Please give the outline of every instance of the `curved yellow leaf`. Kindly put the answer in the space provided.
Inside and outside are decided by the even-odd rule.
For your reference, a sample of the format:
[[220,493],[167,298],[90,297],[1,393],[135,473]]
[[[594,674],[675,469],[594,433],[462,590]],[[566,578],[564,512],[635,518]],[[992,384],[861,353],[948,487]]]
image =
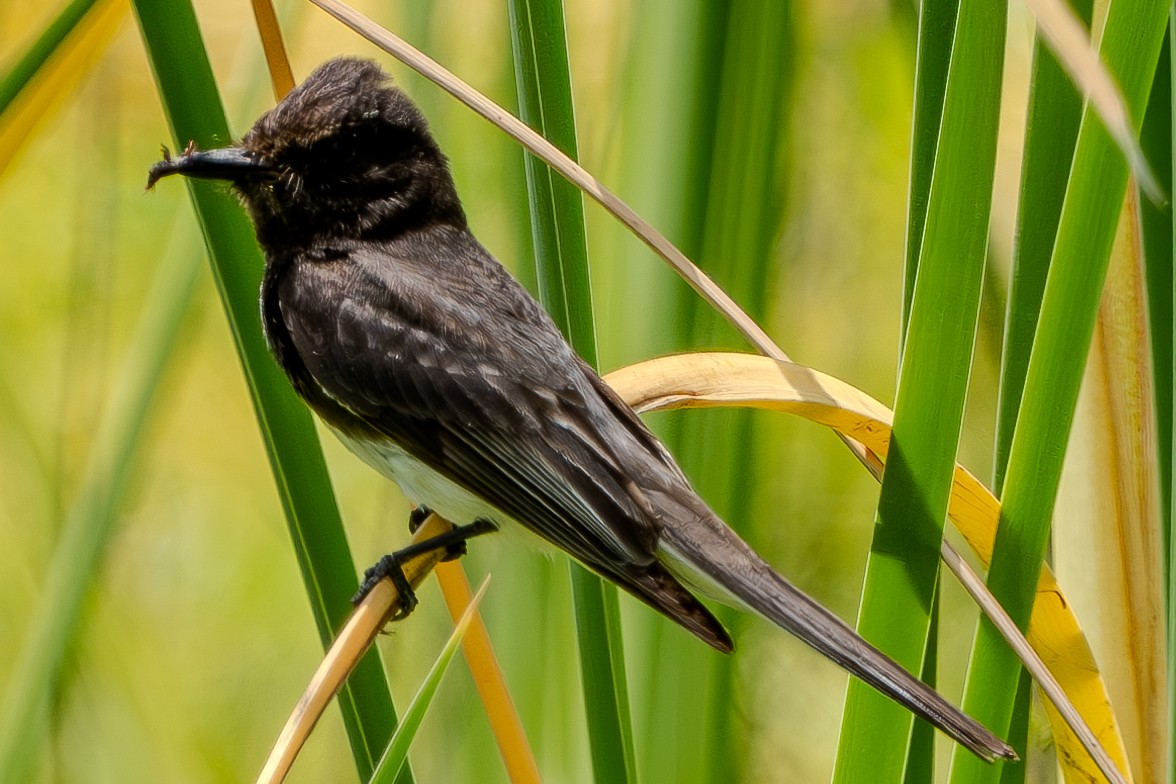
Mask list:
[[[618,370],[606,376],[606,381],[637,411],[733,406],[757,408],[796,414],[829,427],[857,441],[884,458],[889,444],[892,411],[853,386],[809,368],[756,355],[721,353],[698,353],[660,358]],[[1037,589],[1037,598],[1027,637],[1116,764],[1130,778],[1130,769],[1116,718],[1086,637],[1048,565],[1043,565]],[[997,499],[974,475],[957,465],[948,515],[985,566],[990,561],[1000,508]],[[1051,711],[1050,716],[1059,759],[1070,775],[1096,782],[1103,778],[1071,730]]]

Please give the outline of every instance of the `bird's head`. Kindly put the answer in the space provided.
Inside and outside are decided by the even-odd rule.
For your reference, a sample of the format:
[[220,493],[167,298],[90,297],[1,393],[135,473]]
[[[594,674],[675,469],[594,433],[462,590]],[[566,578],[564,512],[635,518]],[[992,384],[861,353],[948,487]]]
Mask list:
[[262,243],[266,248],[339,236],[375,238],[416,226],[442,222],[465,226],[465,219],[446,160],[429,131],[423,115],[404,93],[390,84],[387,75],[372,61],[339,57],[324,64],[254,124],[238,146],[206,150],[189,149],[175,158],[167,156],[150,170],[148,188],[164,176],[176,174],[231,182],[248,208]]

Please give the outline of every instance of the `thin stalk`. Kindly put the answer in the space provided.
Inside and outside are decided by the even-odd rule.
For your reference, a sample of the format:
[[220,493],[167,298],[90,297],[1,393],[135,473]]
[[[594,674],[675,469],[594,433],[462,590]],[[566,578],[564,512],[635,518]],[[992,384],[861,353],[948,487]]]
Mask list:
[[[636,781],[636,772],[616,589],[576,563],[570,563],[584,697],[595,780],[605,782]],[[597,359],[582,196],[580,191],[528,153],[525,159],[540,300],[580,357],[595,367]],[[576,137],[562,5],[558,0],[513,0],[509,3],[520,117],[571,158],[576,156]]]

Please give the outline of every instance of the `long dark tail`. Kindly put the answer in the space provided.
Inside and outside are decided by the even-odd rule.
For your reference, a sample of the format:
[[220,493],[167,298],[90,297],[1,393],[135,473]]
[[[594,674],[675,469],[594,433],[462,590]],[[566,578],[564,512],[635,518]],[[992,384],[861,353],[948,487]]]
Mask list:
[[660,546],[663,561],[677,576],[705,591],[709,582],[795,636],[860,679],[928,721],[985,760],[1017,759],[1013,748],[856,634],[853,629],[790,583],[764,561],[724,523],[707,510],[683,510],[683,518],[663,521]]

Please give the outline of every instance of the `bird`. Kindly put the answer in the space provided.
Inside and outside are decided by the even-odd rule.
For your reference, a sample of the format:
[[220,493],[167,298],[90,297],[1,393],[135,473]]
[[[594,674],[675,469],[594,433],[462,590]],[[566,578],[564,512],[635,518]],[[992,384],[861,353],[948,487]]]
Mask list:
[[259,309],[268,346],[297,393],[354,454],[399,485],[407,497],[473,534],[520,525],[665,615],[720,652],[735,648],[727,631],[694,592],[754,612],[789,632],[840,666],[925,719],[987,761],[1017,758],[1009,745],[894,662],[776,571],[707,506],[657,436],[570,346],[542,307],[472,235],[447,162],[422,113],[374,61],[340,56],[324,63],[254,124],[236,145],[165,156],[150,169],[148,188],[172,174],[229,182],[250,216],[265,257]]

